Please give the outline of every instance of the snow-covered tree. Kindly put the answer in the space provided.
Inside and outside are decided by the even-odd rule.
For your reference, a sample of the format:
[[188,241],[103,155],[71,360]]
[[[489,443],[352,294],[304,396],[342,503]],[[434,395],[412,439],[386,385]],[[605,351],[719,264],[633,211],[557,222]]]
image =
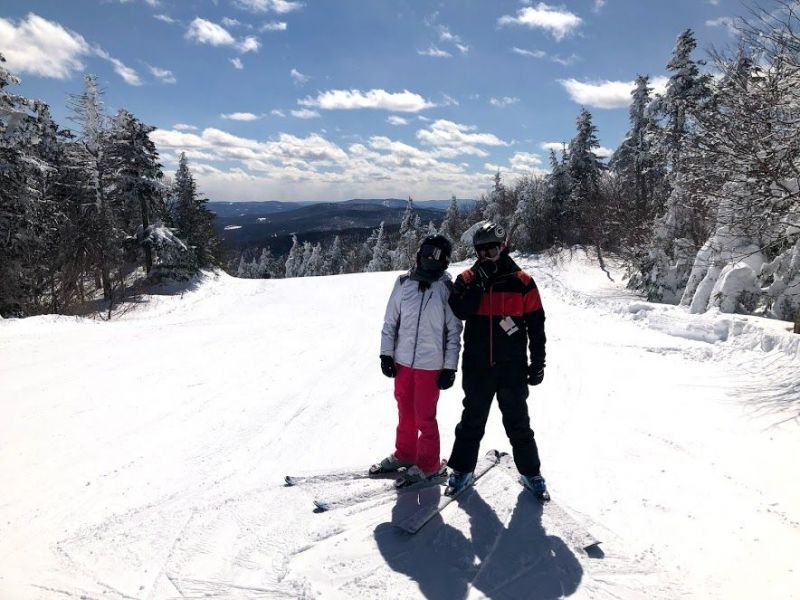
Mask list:
[[409,198],[400,226],[398,237],[398,243],[396,248],[391,254],[392,268],[399,270],[410,268],[414,263],[414,259],[418,244],[419,236],[419,218],[413,206],[413,200]]
[[576,121],[576,134],[570,143],[567,165],[571,187],[571,191],[567,206],[566,217],[568,224],[566,234],[568,243],[591,243],[597,247],[605,242],[605,232],[603,228],[605,213],[599,190],[600,177],[606,167],[596,153],[599,146],[597,135],[597,128],[592,121],[592,115],[586,109],[582,109]]
[[[318,276],[326,274],[326,268],[325,259],[320,242],[312,246],[311,251],[304,265],[304,276]],[[310,247],[312,245],[307,242]]]
[[303,270],[303,250],[300,245],[296,235],[292,235],[292,244],[285,263],[285,277],[289,278],[302,276]]
[[347,272],[347,261],[340,236],[336,235],[329,251],[327,259],[327,265],[328,273],[336,275]]
[[373,272],[390,270],[392,265],[391,258],[386,248],[386,244],[384,230],[384,222],[381,222],[380,226],[373,235],[374,239],[374,245],[372,249],[372,257],[366,268],[366,272]]

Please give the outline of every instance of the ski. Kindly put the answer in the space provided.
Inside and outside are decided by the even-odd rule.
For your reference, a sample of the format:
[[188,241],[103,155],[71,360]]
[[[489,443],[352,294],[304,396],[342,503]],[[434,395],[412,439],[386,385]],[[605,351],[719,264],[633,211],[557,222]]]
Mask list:
[[363,479],[381,479],[396,478],[398,473],[379,473],[371,476],[366,468],[357,470],[348,470],[303,476],[298,476],[286,475],[284,479],[287,486],[295,486],[309,484],[327,483],[354,480]]
[[599,550],[598,546],[602,543],[560,505],[551,498],[549,494],[546,501],[536,497],[535,493],[522,482],[521,478],[515,476],[512,470],[514,466],[509,460],[502,465],[502,471],[509,475],[512,479],[517,479],[524,489],[530,492],[530,497],[542,506],[542,511],[552,520],[567,543],[576,549],[591,555]]
[[415,534],[427,523],[443,510],[447,506],[462,496],[465,492],[475,485],[480,478],[492,468],[497,465],[504,454],[496,450],[490,450],[483,459],[479,460],[475,470],[473,482],[452,496],[441,496],[438,500],[438,504],[433,504],[420,506],[418,510],[399,522],[394,525],[410,534]]
[[[342,497],[336,500],[316,499],[313,502],[316,508],[320,513],[339,508],[345,508],[384,495],[390,495],[394,492],[401,494],[407,491],[418,490],[422,488],[435,486],[443,484],[447,479],[447,474],[444,470],[442,474],[431,479],[398,487],[397,482],[387,485]],[[396,478],[398,473],[393,474]]]

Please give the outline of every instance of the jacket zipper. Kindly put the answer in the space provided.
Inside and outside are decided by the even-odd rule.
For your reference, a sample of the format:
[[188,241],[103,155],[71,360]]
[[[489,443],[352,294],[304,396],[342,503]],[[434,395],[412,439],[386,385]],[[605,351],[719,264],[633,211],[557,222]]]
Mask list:
[[420,320],[421,320],[421,313],[423,309],[425,297],[425,293],[423,290],[422,294],[422,298],[420,301],[420,305],[418,313],[418,317],[416,326],[414,348],[412,358],[412,363],[411,367],[413,368],[415,364],[416,358],[416,352],[418,340]]
[[493,355],[493,296],[492,294],[494,286],[490,285],[489,292],[489,358],[489,366],[492,367],[494,366]]

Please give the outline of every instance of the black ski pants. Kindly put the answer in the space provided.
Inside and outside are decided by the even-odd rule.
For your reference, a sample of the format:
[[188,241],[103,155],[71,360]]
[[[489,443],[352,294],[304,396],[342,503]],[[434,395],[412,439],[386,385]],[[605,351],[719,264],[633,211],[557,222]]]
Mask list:
[[498,363],[494,367],[477,369],[464,365],[462,383],[465,396],[463,402],[464,408],[461,419],[455,430],[455,441],[447,465],[458,472],[474,472],[479,453],[479,448],[494,396],[496,395],[506,433],[511,443],[515,463],[521,475],[537,475],[541,472],[537,445],[530,424],[527,404],[528,390],[525,365],[520,366],[506,363]]

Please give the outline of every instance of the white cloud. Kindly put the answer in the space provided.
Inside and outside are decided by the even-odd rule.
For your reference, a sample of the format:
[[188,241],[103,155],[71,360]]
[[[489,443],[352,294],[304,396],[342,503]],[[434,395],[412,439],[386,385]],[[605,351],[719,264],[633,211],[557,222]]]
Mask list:
[[407,90],[395,93],[389,92],[382,89],[373,89],[365,92],[358,90],[331,90],[319,93],[316,98],[309,97],[297,101],[301,106],[331,110],[377,109],[398,112],[418,112],[436,106],[419,95]]
[[240,70],[244,69],[244,66],[241,59],[237,57],[229,59],[232,64],[237,70]]
[[519,102],[519,98],[513,97],[506,97],[493,97],[489,100],[491,105],[496,107],[503,108],[515,104]]
[[387,119],[388,123],[395,126],[401,126],[406,125],[410,122],[408,120],[402,117],[395,115],[390,115]]
[[443,99],[439,106],[458,106],[460,105],[458,100],[446,94],[442,94]]
[[739,33],[735,26],[735,19],[728,17],[723,16],[716,19],[706,21],[704,25],[711,27],[725,27],[731,35],[735,35]]
[[160,5],[160,1],[158,0],[145,0],[145,3],[154,8],[158,7]]
[[663,95],[666,91],[667,86],[669,82],[669,78],[664,76],[660,76],[649,79],[649,86],[653,89],[653,93]]
[[176,123],[178,124],[173,125],[173,129],[177,130],[178,131],[194,131],[198,129],[198,128],[192,125],[188,124],[180,123]]
[[302,85],[308,82],[311,79],[297,70],[292,68],[290,72],[290,76],[296,85]]
[[252,121],[257,120],[261,118],[261,116],[248,112],[233,112],[235,113],[223,114],[219,115],[224,119],[228,120],[243,121]]
[[164,83],[171,84],[176,83],[176,79],[174,75],[171,70],[159,68],[159,67],[148,65],[151,74],[160,80]]
[[547,57],[547,53],[541,50],[536,50],[534,51],[523,49],[516,47],[512,47],[511,51],[519,55],[534,58],[541,59]]
[[512,172],[520,174],[527,174],[533,172],[540,175],[543,171],[541,167],[542,163],[542,158],[537,154],[522,152],[516,152],[509,161]]
[[223,27],[210,21],[197,17],[191,23],[185,34],[186,38],[197,43],[208,44],[214,46],[232,46],[236,44],[235,38]]
[[111,63],[116,73],[127,83],[134,86],[140,86],[142,83],[138,74],[134,69],[129,67],[119,60],[113,57],[101,48],[95,46],[94,50],[95,54],[101,58]]
[[279,14],[283,14],[297,10],[303,6],[302,2],[283,0],[236,0],[236,4],[241,8],[259,13],[264,12],[274,12]]
[[280,117],[281,118],[285,118],[286,116],[284,112],[284,111],[278,109],[274,109],[270,111],[271,115]]
[[556,152],[557,154],[561,152],[562,149],[569,145],[565,142],[544,142],[540,144],[540,148],[548,152],[552,150]]
[[293,110],[290,111],[291,115],[297,118],[304,119],[308,119],[317,118],[321,116],[317,111],[303,108],[305,109]]
[[[557,157],[560,159],[562,149],[569,149],[569,144],[566,142],[545,142],[540,144],[541,148],[549,153],[551,150],[555,152]],[[614,150],[601,146],[593,150],[593,154],[599,158],[609,158],[614,152]]]
[[603,9],[607,2],[606,0],[594,0],[593,11],[593,12],[598,13]]
[[[368,141],[355,143],[344,149],[317,134],[302,138],[283,133],[267,142],[235,136],[211,127],[198,135],[171,130],[157,130],[151,135],[165,160],[173,165],[179,152],[184,151],[191,157],[205,162],[191,165],[205,193],[218,200],[256,200],[278,195],[286,199],[314,198],[344,199],[362,194],[366,188],[376,195],[393,195],[400,188],[417,197],[444,197],[453,193],[465,197],[472,197],[487,186],[485,172],[468,172],[465,162],[452,162],[446,159],[457,155],[459,150],[436,146],[428,151],[384,136],[372,136]],[[474,133],[471,127],[466,133]]]
[[286,22],[279,22],[273,21],[269,22],[263,24],[259,30],[260,32],[275,31],[286,31],[288,26]]
[[502,26],[511,25],[518,25],[530,28],[539,28],[549,31],[558,42],[568,35],[582,24],[582,19],[570,11],[547,5],[541,1],[535,8],[529,7],[520,9],[515,17],[507,15],[498,18],[498,25]]
[[260,48],[260,41],[251,35],[240,40],[236,40],[227,29],[216,23],[197,17],[192,21],[187,30],[184,37],[189,40],[197,43],[215,46],[227,46],[235,48],[241,53],[254,52]]
[[261,45],[259,40],[253,36],[248,36],[239,42],[236,46],[239,51],[243,53],[251,52],[257,52]]
[[[437,27],[440,42],[452,44],[458,49],[461,54],[467,54],[470,48],[469,45],[464,43],[460,36],[452,33],[447,26],[441,25]],[[428,50],[434,49],[440,52],[444,52],[433,46]]]
[[426,129],[417,130],[416,136],[422,143],[436,147],[452,156],[459,154],[471,154],[484,157],[487,153],[476,146],[505,146],[510,145],[493,134],[475,132],[477,127],[460,124],[451,121],[439,119],[435,121]]
[[177,23],[177,21],[168,15],[164,14],[155,14],[154,17],[156,19],[166,23],[173,24]]
[[86,68],[81,57],[92,54],[92,48],[82,36],[65,28],[56,22],[47,20],[30,12],[25,19],[16,24],[11,20],[0,18],[0,47],[11,71],[18,73],[25,73],[48,78],[67,79],[73,71],[80,71]]
[[581,58],[574,53],[567,57],[562,57],[558,55],[554,55],[550,56],[550,60],[556,63],[566,66],[573,64]]
[[593,154],[599,158],[608,158],[612,156],[615,150],[604,147],[601,146],[593,150]]
[[[631,93],[635,86],[635,82],[617,81],[610,81],[606,80],[593,82],[581,82],[574,79],[558,80],[569,94],[572,100],[579,104],[605,109],[619,108],[628,106],[632,100]],[[665,90],[668,79],[664,77],[656,77],[651,80],[650,85],[656,93],[661,93]]]
[[416,52],[420,55],[440,58],[449,58],[453,55],[446,51],[441,49],[434,45],[431,45],[428,49],[424,50],[419,50]]

